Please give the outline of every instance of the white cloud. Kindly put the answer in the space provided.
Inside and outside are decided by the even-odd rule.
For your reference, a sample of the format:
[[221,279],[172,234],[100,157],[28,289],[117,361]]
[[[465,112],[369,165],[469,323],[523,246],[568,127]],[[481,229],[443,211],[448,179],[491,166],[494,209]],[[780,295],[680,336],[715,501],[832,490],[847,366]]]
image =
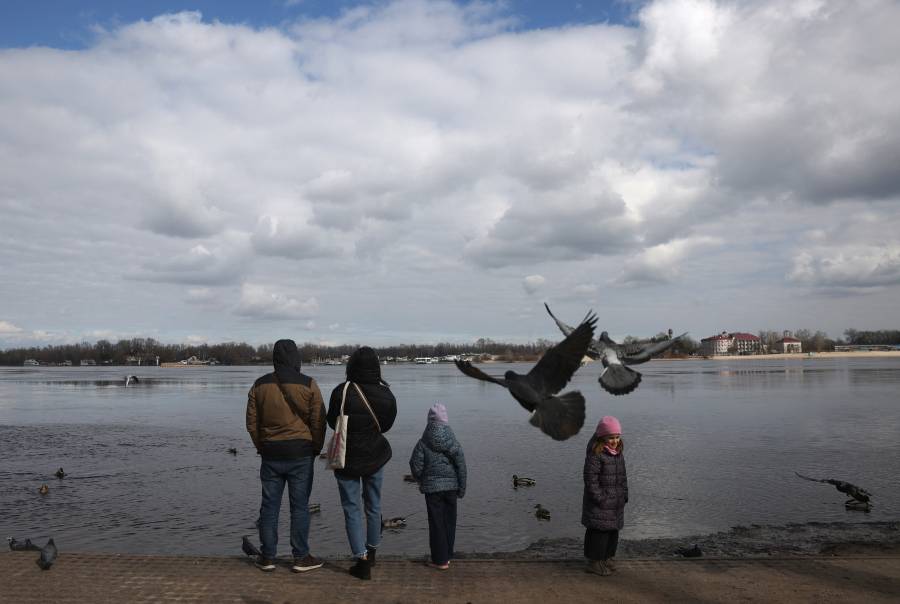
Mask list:
[[849,246],[813,248],[799,252],[793,259],[793,269],[789,275],[789,279],[801,284],[822,288],[838,288],[859,289],[878,288],[900,284],[900,243],[884,246],[860,245]]
[[546,282],[546,279],[541,275],[536,274],[527,276],[523,279],[522,284],[523,289],[529,294],[533,294],[542,289]]
[[[18,326],[67,308],[66,325],[46,324],[45,334],[86,333],[100,326],[112,333],[133,333],[136,315],[146,320],[141,327],[190,334],[217,296],[244,317],[317,317],[311,339],[340,319],[343,335],[429,339],[453,326],[460,338],[522,334],[513,316],[495,310],[474,321],[470,309],[486,297],[500,310],[516,304],[523,273],[540,274],[553,283],[559,298],[595,296],[592,283],[602,283],[604,304],[636,309],[634,285],[659,284],[686,293],[739,290],[747,281],[779,293],[785,280],[814,287],[897,291],[892,254],[900,242],[897,208],[900,199],[900,6],[895,2],[658,0],[646,2],[632,26],[595,24],[531,31],[512,27],[507,4],[406,1],[359,5],[334,18],[300,20],[258,29],[181,12],[104,31],[84,50],[0,49],[0,296],[6,321]],[[697,321],[723,324],[715,312],[750,317],[761,308],[748,301],[699,314]],[[245,335],[245,320],[221,312],[209,337]],[[840,322],[839,307],[821,298],[822,321]],[[242,288],[238,302],[227,297],[241,284],[279,284],[280,290]],[[893,320],[873,305],[872,322]],[[366,313],[365,327],[345,321]],[[343,295],[351,280],[359,295]]]
[[670,283],[684,275],[681,266],[691,255],[705,253],[711,248],[723,245],[723,239],[711,237],[695,237],[675,240],[648,248],[636,255],[625,260],[622,272],[615,282],[628,285],[661,284]]
[[253,284],[244,284],[241,289],[240,301],[234,313],[241,316],[260,319],[306,319],[317,314],[319,309],[318,301],[313,297],[301,300],[284,293],[272,290],[264,286]]
[[22,333],[25,331],[23,329],[7,321],[0,320],[0,337],[5,337],[17,335]]

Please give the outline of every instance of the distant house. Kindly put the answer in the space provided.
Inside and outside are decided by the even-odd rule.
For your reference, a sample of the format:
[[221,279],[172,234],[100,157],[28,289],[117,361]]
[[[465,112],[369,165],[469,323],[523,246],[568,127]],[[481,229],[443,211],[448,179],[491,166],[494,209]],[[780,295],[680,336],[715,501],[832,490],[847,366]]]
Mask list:
[[700,354],[704,356],[712,356],[729,354],[733,353],[742,355],[755,354],[761,352],[762,346],[762,342],[760,338],[752,334],[740,332],[727,333],[723,331],[721,334],[701,339],[700,346]]
[[802,353],[802,344],[799,339],[791,337],[784,337],[784,338],[774,343],[774,350],[779,353]]
[[700,351],[701,355],[706,356],[724,355],[729,353],[728,352],[732,342],[731,338],[725,331],[720,334],[701,339],[700,346]]

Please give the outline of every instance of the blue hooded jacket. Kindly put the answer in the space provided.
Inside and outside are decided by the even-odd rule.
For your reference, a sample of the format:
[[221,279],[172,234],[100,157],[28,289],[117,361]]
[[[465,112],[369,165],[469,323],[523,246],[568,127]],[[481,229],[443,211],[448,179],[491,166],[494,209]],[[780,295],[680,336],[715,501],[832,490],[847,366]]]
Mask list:
[[439,421],[429,420],[424,433],[414,448],[409,462],[412,474],[419,484],[420,493],[430,493],[455,490],[459,498],[464,497],[466,489],[467,470],[463,450],[449,425]]

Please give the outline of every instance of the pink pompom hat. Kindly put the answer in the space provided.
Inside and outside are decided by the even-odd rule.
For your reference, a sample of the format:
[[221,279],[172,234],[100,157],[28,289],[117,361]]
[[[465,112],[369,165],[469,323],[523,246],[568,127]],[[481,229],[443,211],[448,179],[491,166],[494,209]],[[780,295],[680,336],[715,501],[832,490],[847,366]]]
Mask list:
[[597,425],[595,431],[595,435],[599,437],[615,434],[622,434],[621,424],[619,420],[612,416],[604,416]]

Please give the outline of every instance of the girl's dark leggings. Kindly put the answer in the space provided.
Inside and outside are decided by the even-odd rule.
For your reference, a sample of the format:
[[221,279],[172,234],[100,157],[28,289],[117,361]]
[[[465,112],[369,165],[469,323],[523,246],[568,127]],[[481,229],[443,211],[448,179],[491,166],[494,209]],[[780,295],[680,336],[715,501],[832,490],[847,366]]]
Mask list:
[[606,530],[592,529],[588,528],[585,533],[584,550],[585,557],[591,560],[606,560],[615,556],[619,535],[619,530]]
[[425,493],[429,530],[429,538],[432,562],[436,564],[446,564],[453,556],[457,515],[457,491],[442,491],[434,493]]

